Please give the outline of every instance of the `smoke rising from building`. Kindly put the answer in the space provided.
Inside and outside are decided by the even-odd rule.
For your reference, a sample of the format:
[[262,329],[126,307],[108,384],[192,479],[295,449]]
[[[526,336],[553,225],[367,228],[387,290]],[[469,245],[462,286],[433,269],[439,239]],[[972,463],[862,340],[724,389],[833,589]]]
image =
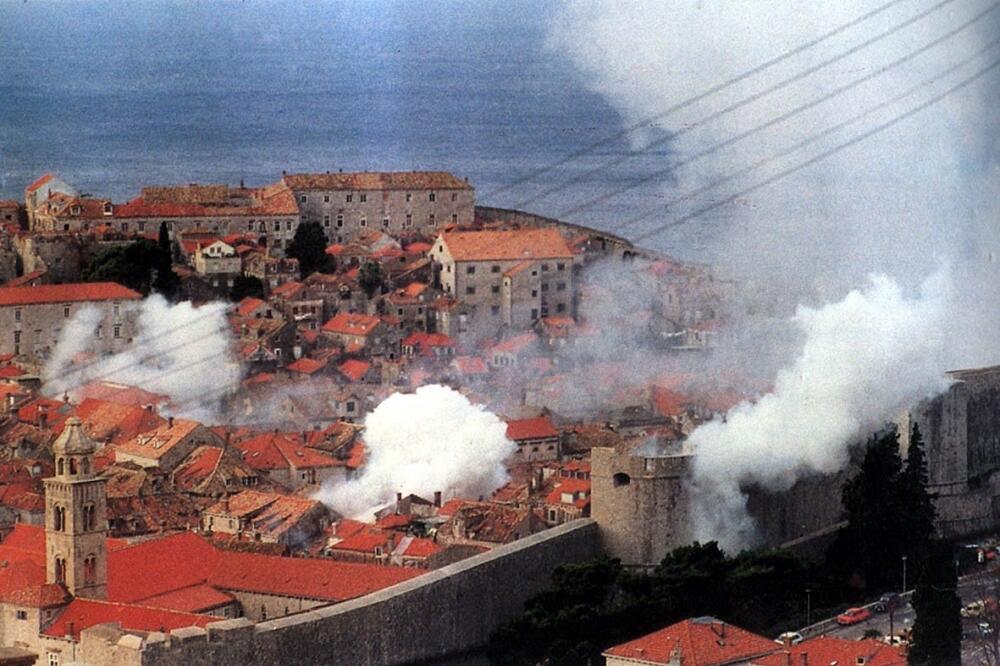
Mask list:
[[169,410],[188,417],[209,421],[213,420],[219,399],[239,386],[240,368],[231,357],[231,341],[223,303],[214,303],[193,307],[189,301],[171,305],[158,294],[143,300],[137,311],[127,314],[136,316],[137,334],[124,350],[108,356],[96,358],[74,365],[76,355],[98,351],[99,344],[94,332],[100,317],[95,309],[84,308],[73,317],[62,332],[59,342],[43,372],[44,390],[51,394],[70,394],[89,382],[99,380],[121,383],[171,397]]
[[[848,460],[848,446],[865,431],[893,417],[895,410],[939,389],[946,369],[995,363],[1000,316],[990,304],[1000,292],[1000,237],[996,223],[1000,193],[1000,151],[996,150],[998,77],[993,73],[885,131],[680,226],[667,228],[646,242],[684,257],[694,257],[725,266],[743,285],[760,331],[779,330],[791,315],[793,334],[745,336],[728,358],[771,359],[772,392],[693,432],[694,476],[702,509],[697,535],[744,545],[750,535],[740,483],[786,489],[805,474],[838,471]],[[651,186],[662,200],[676,202],[621,232],[629,236],[652,230],[749,187],[892,118],[947,89],[997,57],[986,45],[1000,32],[998,11],[976,18],[989,3],[960,0],[939,11],[903,3],[630,134],[633,150],[663,139],[665,177]],[[618,3],[568,3],[550,25],[550,48],[570,59],[590,86],[620,112],[624,127],[638,123],[875,9],[873,4],[857,1],[829,4],[790,0],[747,9],[742,2]],[[866,118],[805,145],[827,128],[870,109]],[[636,215],[635,192],[621,196],[623,220]],[[855,80],[906,56],[906,62],[855,86]],[[681,201],[682,196],[735,174],[723,186]],[[744,169],[801,144],[808,146],[758,168]],[[916,92],[894,104],[877,106],[913,88]],[[954,65],[952,76],[925,83]],[[800,105],[804,110],[765,126]],[[744,101],[779,84],[778,91]],[[842,86],[843,93],[818,101]]]
[[806,339],[796,359],[777,373],[773,390],[753,402],[745,402],[730,410],[725,418],[706,423],[694,431],[688,440],[695,454],[692,468],[694,536],[701,540],[718,539],[727,547],[741,547],[753,542],[753,526],[746,513],[741,486],[758,484],[772,490],[787,490],[797,480],[809,474],[832,474],[847,465],[851,444],[882,424],[888,415],[947,387],[940,368],[947,362],[948,304],[954,293],[946,270],[927,279],[916,294],[910,295],[886,276],[874,276],[866,289],[849,293],[843,300],[818,308],[800,307],[793,320]]
[[452,389],[439,385],[426,385],[409,394],[395,393],[382,402],[366,417],[363,435],[367,450],[365,466],[360,478],[324,487],[315,497],[343,515],[370,518],[371,511],[390,502],[397,492],[430,498],[438,490],[446,496],[471,497],[488,496],[509,479],[503,462],[515,451],[515,446],[506,436],[506,425],[496,416]]

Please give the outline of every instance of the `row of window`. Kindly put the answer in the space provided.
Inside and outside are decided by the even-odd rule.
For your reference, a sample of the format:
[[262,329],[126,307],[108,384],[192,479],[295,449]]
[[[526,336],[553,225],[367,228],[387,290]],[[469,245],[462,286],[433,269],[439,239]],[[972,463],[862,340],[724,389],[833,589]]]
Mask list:
[[[466,267],[466,274],[471,275],[476,273],[476,265],[470,265]],[[501,265],[491,265],[491,273],[497,274],[501,272]],[[564,271],[566,266],[564,262],[558,262],[556,265],[556,271]],[[541,269],[544,273],[550,270],[550,264],[546,263],[541,263]],[[534,271],[531,275],[535,275]]]
[[[468,295],[476,295],[476,286],[467,286],[464,292]],[[566,282],[560,282],[556,284],[556,291],[565,291],[566,287]],[[500,292],[500,285],[491,285],[491,293],[496,294]],[[549,292],[549,283],[541,283],[541,292]],[[538,289],[533,289],[530,295],[534,298],[538,296]]]
[[[82,508],[82,527],[83,531],[94,531],[96,528],[96,506],[92,503],[87,503]],[[57,504],[53,509],[53,530],[63,532],[68,531],[68,526],[65,507]]]
[[[359,203],[367,203],[367,193],[358,193],[358,199]],[[347,193],[345,196],[346,203],[353,203],[354,199],[355,193]],[[436,192],[428,192],[428,202],[435,202],[437,199]],[[308,203],[308,195],[300,193],[299,198],[300,203]],[[331,203],[331,195],[327,194],[323,196],[323,203]],[[412,193],[405,193],[405,202],[412,202]],[[451,193],[451,201],[456,202],[458,197],[457,193]]]
[[[413,226],[413,214],[407,213],[404,219],[403,228],[409,228]],[[343,213],[336,216],[336,228],[343,228],[345,223],[345,217]],[[324,215],[323,220],[323,224],[324,228],[331,228],[331,215]],[[428,215],[427,224],[430,226],[436,226],[436,217],[433,213]],[[363,216],[359,218],[358,226],[364,228],[368,226],[368,218]],[[382,218],[382,224],[383,228],[389,228],[391,223],[391,219],[388,215]],[[451,219],[453,224],[458,224],[458,214],[452,214]]]

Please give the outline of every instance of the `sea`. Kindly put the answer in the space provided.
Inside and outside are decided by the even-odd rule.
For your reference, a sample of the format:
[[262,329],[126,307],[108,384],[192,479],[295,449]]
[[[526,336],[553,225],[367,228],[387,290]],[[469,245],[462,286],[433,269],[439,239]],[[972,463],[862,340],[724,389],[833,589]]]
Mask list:
[[[121,202],[137,196],[142,186],[153,184],[218,183],[260,185],[276,181],[283,173],[335,170],[448,170],[471,181],[481,204],[524,208],[554,217],[599,193],[610,192],[664,165],[668,155],[648,155],[604,171],[597,167],[629,147],[618,114],[546,39],[556,6],[546,0],[453,2],[278,2],[222,0],[178,1],[0,0],[0,198],[23,198],[23,188],[44,172],[54,171],[83,192]],[[623,215],[655,200],[656,191],[640,189],[575,212],[567,219],[612,231]],[[582,152],[557,168],[545,167]],[[586,149],[610,137],[614,139],[591,151]]]

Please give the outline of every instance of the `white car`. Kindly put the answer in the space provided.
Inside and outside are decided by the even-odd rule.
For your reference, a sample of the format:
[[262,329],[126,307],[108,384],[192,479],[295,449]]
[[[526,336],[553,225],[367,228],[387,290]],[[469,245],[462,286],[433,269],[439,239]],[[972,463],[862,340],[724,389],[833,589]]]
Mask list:
[[803,642],[803,636],[797,632],[784,632],[775,640],[775,643],[797,645]]

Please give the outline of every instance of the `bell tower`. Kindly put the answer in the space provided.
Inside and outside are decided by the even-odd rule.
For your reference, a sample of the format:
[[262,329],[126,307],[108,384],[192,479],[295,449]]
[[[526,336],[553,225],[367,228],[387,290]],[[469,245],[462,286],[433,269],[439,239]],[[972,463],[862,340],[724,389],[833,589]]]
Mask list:
[[56,476],[45,479],[47,583],[62,583],[73,596],[100,599],[106,598],[107,572],[106,540],[108,531],[107,522],[105,479],[95,475],[93,456],[96,448],[94,442],[86,435],[79,418],[71,417],[66,420],[64,430],[53,444]]

